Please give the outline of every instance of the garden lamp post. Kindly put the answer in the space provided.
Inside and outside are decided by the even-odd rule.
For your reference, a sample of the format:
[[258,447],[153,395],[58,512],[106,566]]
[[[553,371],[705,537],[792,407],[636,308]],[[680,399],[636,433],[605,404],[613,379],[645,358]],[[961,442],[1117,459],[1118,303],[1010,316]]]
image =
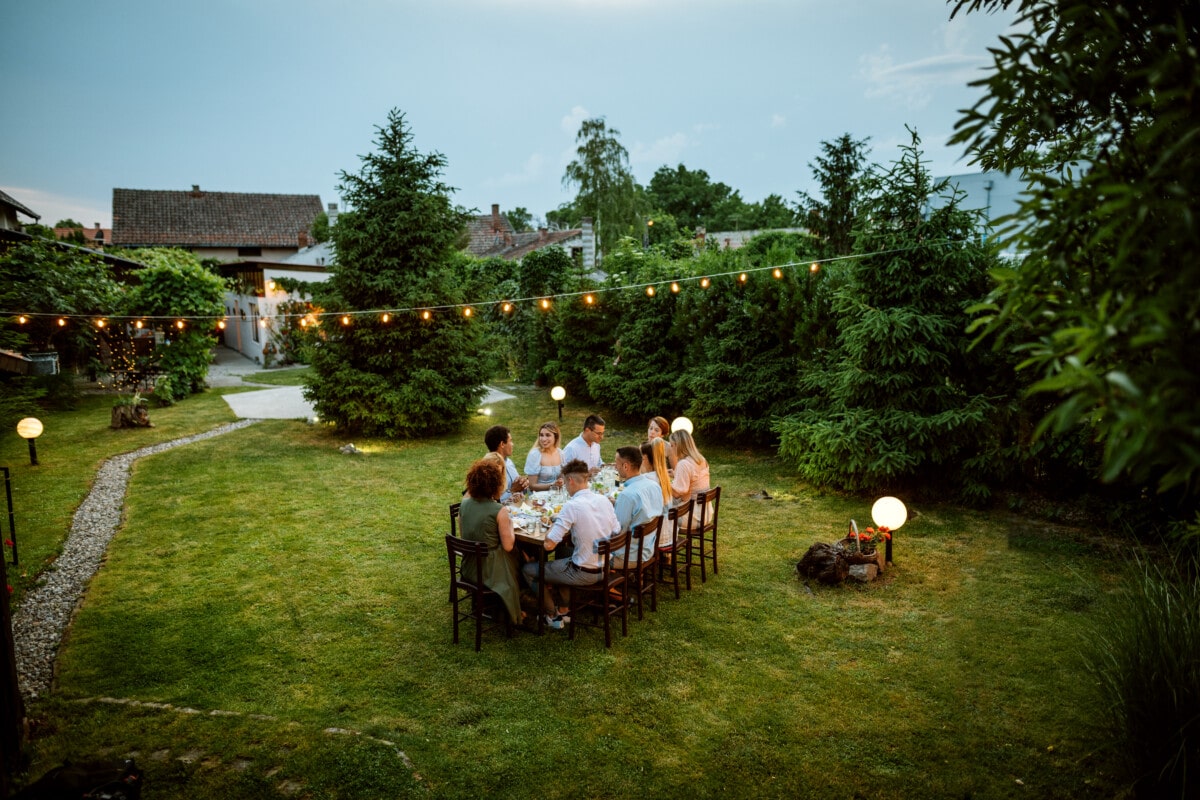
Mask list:
[[43,431],[43,424],[36,418],[29,417],[21,420],[16,427],[18,435],[28,441],[28,445],[30,456],[30,462],[31,466],[37,466],[38,464],[35,440]]
[[693,423],[686,417],[680,416],[673,420],[670,425],[670,432],[673,433],[679,430],[686,431],[689,435],[693,433]]
[[885,545],[885,559],[887,563],[892,563],[892,544],[895,531],[907,521],[907,510],[902,501],[895,497],[885,496],[877,500],[872,507],[871,514],[876,526],[886,527],[892,534],[893,538],[887,538]]
[[560,422],[563,420],[563,414],[564,400],[566,396],[566,390],[561,386],[554,386],[551,391],[551,398],[557,402],[558,410],[558,414]]

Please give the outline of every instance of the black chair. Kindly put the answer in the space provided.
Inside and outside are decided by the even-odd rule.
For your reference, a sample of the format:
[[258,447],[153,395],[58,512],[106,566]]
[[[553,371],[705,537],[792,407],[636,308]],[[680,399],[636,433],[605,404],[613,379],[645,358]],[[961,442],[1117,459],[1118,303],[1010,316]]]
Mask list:
[[717,528],[721,488],[717,486],[706,490],[697,492],[693,497],[697,511],[692,512],[694,517],[698,514],[694,527],[686,530],[687,540],[685,569],[687,588],[691,590],[691,568],[699,565],[702,582],[706,582],[706,562],[711,560],[713,575],[718,573],[717,550]]
[[[507,636],[511,638],[513,634],[513,623],[498,595],[483,584],[483,565],[488,553],[486,542],[474,542],[447,535],[446,540],[450,572],[450,596],[453,607],[453,641],[456,645],[459,640],[459,625],[462,620],[475,619],[475,650],[480,652],[483,629],[489,602],[498,607],[495,612],[495,619],[503,619]],[[463,564],[469,556],[474,559],[474,576],[463,577]],[[460,604],[470,600],[469,610],[460,610]]]
[[[661,532],[663,517],[659,516],[630,530],[630,549],[625,553],[624,567],[614,569],[622,573],[627,582],[626,594],[630,597],[636,597],[638,619],[643,620],[643,602],[646,595],[650,597],[651,610],[657,612],[657,576],[659,561],[659,552],[657,548],[657,538]],[[652,535],[656,537],[655,546],[649,559],[643,558],[643,539]],[[630,559],[636,549],[636,558]]]
[[450,503],[449,507],[451,535],[457,536],[457,524],[461,514],[461,502]]
[[679,558],[681,549],[686,547],[686,529],[691,525],[694,503],[691,497],[682,503],[667,510],[666,522],[662,530],[669,529],[672,533],[671,542],[667,545],[660,531],[658,543],[658,571],[657,580],[660,585],[673,587],[676,600],[680,597]]
[[[589,586],[571,586],[571,620],[569,624],[569,639],[574,640],[577,624],[604,629],[606,649],[611,647],[611,616],[618,611],[621,616],[623,636],[627,636],[628,604],[626,592],[626,577],[621,571],[609,568],[611,553],[629,545],[630,534],[627,530],[597,544],[602,570],[600,581]],[[591,622],[582,620],[586,611],[591,615]]]

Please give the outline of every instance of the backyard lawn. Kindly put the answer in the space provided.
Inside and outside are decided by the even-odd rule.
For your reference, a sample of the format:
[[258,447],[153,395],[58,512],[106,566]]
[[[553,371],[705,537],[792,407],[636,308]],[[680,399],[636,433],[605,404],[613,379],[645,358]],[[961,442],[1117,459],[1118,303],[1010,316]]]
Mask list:
[[[271,421],[142,459],[134,467],[125,519],[60,651],[56,687],[32,706],[32,777],[60,762],[135,752],[146,773],[145,797],[867,797],[1105,797],[1114,793],[1106,755],[1095,741],[1099,714],[1079,653],[1117,582],[1118,565],[1083,533],[993,512],[910,503],[910,521],[895,537],[895,566],[871,586],[805,587],[793,569],[810,544],[839,538],[851,516],[866,525],[872,499],[821,495],[798,483],[768,449],[717,447],[697,435],[722,494],[719,574],[676,601],[672,596],[606,650],[600,633],[486,635],[482,652],[451,643],[446,560],[447,505],[459,497],[467,465],[483,452],[483,431],[497,421],[513,429],[518,464],[556,407],[544,391],[505,385],[517,398],[496,404],[457,435],[414,443],[354,440],[363,455],[341,455],[346,438],[296,421]],[[107,409],[93,403],[71,414],[48,415],[43,467],[17,469],[13,481],[29,483],[18,512],[44,521],[26,525],[31,565],[54,552],[100,458],[230,421],[223,399],[210,393],[154,413],[154,430],[106,433]],[[641,440],[645,421],[610,418],[603,453]],[[563,441],[575,436],[587,409],[568,406]],[[19,461],[24,443],[4,440],[4,464]]]

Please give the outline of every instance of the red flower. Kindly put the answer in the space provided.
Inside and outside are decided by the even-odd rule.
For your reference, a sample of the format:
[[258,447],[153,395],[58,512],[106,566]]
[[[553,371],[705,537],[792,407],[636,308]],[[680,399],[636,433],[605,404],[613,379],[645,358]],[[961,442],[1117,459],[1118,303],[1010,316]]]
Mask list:
[[14,542],[10,539],[5,539],[5,545],[9,547],[13,547],[14,546]]
[[14,589],[11,585],[7,585],[7,591],[10,595],[13,593]]

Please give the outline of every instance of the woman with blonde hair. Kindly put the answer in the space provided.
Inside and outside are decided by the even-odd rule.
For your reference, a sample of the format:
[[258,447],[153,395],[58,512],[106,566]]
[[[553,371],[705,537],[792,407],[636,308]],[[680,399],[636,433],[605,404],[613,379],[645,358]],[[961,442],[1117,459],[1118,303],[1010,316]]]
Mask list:
[[552,422],[545,422],[540,427],[535,445],[529,452],[525,465],[525,471],[531,491],[542,491],[560,486],[562,482],[560,475],[563,463],[563,455],[559,445],[561,435],[558,426]]
[[[708,462],[700,452],[690,433],[684,430],[678,430],[670,434],[670,442],[677,458],[671,486],[674,497],[681,500],[710,488],[710,478]],[[699,523],[699,508],[693,516],[693,523]]]

